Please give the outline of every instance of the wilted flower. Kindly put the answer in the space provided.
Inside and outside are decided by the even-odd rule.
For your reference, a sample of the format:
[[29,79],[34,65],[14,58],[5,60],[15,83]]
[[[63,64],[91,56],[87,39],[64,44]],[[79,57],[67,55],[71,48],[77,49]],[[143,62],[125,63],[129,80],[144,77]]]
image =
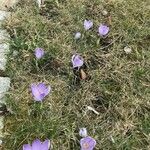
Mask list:
[[96,143],[95,139],[91,138],[93,137],[87,136],[89,137],[82,138],[80,141],[81,150],[93,150],[96,145]]
[[78,31],[75,35],[75,39],[79,39],[81,37],[81,33],[79,32]]
[[84,26],[85,30],[88,30],[93,27],[93,22],[90,20],[85,20],[84,22]]
[[35,55],[37,59],[41,59],[44,55],[44,50],[41,48],[36,48],[35,51]]
[[31,87],[32,94],[36,102],[37,101],[42,101],[49,93],[51,89],[51,88],[49,85],[48,87],[43,83],[38,83],[40,84],[35,85],[37,84],[32,84]]
[[124,46],[124,50],[126,54],[130,54],[132,50],[130,47],[126,46],[125,48]]
[[72,60],[73,68],[80,67],[81,67],[84,63],[83,59],[80,55],[76,54],[72,56]]
[[109,27],[105,25],[101,24],[98,29],[98,31],[101,36],[106,36],[104,35],[108,34],[109,30]]
[[43,143],[38,139],[37,139],[33,141],[32,144],[33,145],[27,144],[23,145],[23,150],[49,150],[50,146],[50,141],[49,140],[45,140]]
[[87,129],[85,128],[80,128],[79,133],[80,136],[82,137],[86,137],[87,135]]

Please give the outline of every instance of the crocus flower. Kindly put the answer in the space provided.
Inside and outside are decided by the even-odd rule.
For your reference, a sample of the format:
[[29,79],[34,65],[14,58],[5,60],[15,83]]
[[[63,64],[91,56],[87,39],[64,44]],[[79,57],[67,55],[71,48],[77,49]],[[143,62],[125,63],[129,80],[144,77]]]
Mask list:
[[51,89],[51,87],[50,86],[46,86],[44,83],[40,83],[38,84],[32,84],[31,87],[32,94],[36,102],[37,101],[42,101],[49,93]]
[[45,140],[43,143],[38,139],[37,139],[33,141],[32,144],[33,145],[28,144],[24,144],[23,146],[23,150],[49,150],[50,146],[50,141],[49,140]]
[[82,138],[80,141],[81,150],[93,150],[96,145],[96,143],[95,139],[91,138],[93,137],[87,136],[89,137]]
[[35,51],[35,55],[37,59],[41,59],[44,55],[44,50],[41,48],[36,48]]
[[81,37],[81,33],[79,32],[78,31],[75,35],[75,39],[79,39]]
[[80,136],[82,137],[86,137],[87,135],[87,129],[85,128],[80,128],[79,133]]
[[104,36],[108,34],[109,30],[109,27],[105,25],[101,24],[98,29],[98,31],[100,35],[100,36]]
[[90,20],[85,20],[84,22],[84,26],[85,30],[88,30],[93,27],[93,22]]
[[72,56],[72,60],[73,68],[79,67],[80,68],[84,63],[83,59],[80,55],[76,54]]

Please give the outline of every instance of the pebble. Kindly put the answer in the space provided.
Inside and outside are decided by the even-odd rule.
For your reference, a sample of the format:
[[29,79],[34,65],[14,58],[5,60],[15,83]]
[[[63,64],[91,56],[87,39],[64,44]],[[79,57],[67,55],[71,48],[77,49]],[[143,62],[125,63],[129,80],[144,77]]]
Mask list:
[[128,46],[124,47],[124,50],[126,54],[130,54],[132,51],[133,50],[129,47]]

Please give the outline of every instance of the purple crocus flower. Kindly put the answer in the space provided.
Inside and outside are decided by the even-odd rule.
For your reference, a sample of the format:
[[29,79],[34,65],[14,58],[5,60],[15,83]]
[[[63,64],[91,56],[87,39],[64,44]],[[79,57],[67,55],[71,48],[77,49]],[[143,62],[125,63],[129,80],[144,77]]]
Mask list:
[[84,22],[84,26],[85,30],[88,30],[93,27],[93,22],[90,20],[85,20]]
[[96,145],[96,143],[95,139],[91,138],[93,137],[87,136],[89,137],[82,138],[80,141],[81,150],[93,150]]
[[81,33],[79,32],[78,31],[75,35],[75,38],[76,40],[80,38],[81,37]]
[[34,97],[35,101],[41,101],[48,95],[51,90],[51,87],[49,86],[47,86],[43,83],[35,84],[35,83],[31,85],[31,89],[33,97]]
[[104,35],[108,34],[109,30],[109,27],[105,25],[101,24],[98,29],[98,31],[101,37],[102,36],[106,36]]
[[36,48],[35,51],[35,55],[37,59],[41,59],[44,55],[44,50],[41,48]]
[[50,141],[49,140],[45,140],[43,143],[38,139],[37,139],[33,141],[32,144],[33,145],[28,144],[24,144],[23,146],[23,150],[49,150],[50,146]]
[[72,60],[73,68],[79,67],[79,68],[84,64],[84,60],[83,59],[80,55],[76,54],[72,56]]

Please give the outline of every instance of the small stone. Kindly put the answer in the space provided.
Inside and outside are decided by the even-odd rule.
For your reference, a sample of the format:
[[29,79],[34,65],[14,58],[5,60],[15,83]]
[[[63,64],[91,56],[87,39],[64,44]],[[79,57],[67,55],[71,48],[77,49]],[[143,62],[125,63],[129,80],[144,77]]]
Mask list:
[[107,16],[108,14],[109,13],[105,10],[103,10],[102,13],[102,15]]
[[78,40],[76,39],[80,39],[81,35],[80,31],[79,33],[78,31],[75,35],[75,39]]
[[126,54],[130,54],[132,51],[133,50],[129,47],[128,46],[124,47],[124,50]]

